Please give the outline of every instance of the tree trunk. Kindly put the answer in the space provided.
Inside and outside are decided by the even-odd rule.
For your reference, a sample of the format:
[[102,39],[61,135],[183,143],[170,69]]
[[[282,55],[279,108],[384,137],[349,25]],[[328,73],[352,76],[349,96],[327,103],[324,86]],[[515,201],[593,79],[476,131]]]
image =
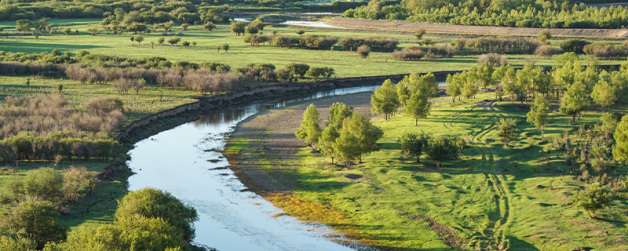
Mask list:
[[541,131],[542,134],[541,139],[543,142],[544,138],[544,129],[542,126]]
[[441,162],[440,161],[436,161],[437,167],[437,169],[440,169],[441,165]]
[[418,119],[415,119],[415,126],[418,126]]
[[417,155],[417,163],[420,163],[420,155]]

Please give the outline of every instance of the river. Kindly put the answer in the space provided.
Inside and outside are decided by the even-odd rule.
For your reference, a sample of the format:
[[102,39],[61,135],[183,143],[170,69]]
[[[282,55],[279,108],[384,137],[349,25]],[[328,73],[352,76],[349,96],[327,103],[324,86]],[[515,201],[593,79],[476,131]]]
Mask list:
[[351,250],[351,248],[330,241],[329,237],[342,238],[325,226],[304,223],[290,216],[272,217],[283,211],[254,193],[248,191],[231,170],[227,159],[220,152],[225,146],[227,138],[239,122],[264,110],[284,107],[291,104],[324,97],[374,91],[376,86],[365,86],[318,92],[305,98],[272,102],[263,102],[237,107],[206,112],[199,119],[156,134],[136,143],[133,149],[128,152],[130,159],[127,164],[135,174],[129,178],[129,190],[135,190],[151,187],[170,192],[186,204],[195,208],[199,215],[199,220],[195,222],[196,234],[194,241],[197,244],[223,250]]

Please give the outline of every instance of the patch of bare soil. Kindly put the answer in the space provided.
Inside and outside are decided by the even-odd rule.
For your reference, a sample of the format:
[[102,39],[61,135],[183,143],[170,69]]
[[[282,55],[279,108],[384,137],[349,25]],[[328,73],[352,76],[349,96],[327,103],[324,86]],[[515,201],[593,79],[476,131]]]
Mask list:
[[295,156],[299,149],[305,144],[297,139],[294,133],[299,126],[306,108],[312,103],[318,108],[323,125],[327,122],[328,110],[331,105],[336,102],[343,102],[349,106],[354,108],[354,112],[362,113],[366,117],[371,117],[370,106],[370,92],[345,96],[328,98],[281,109],[268,111],[252,117],[239,123],[237,128],[232,136],[232,140],[248,140],[248,147],[232,158],[232,168],[244,183],[258,194],[264,194],[268,192],[279,192],[288,193],[299,185],[288,175],[299,166],[299,158]]
[[564,29],[552,28],[548,29],[542,28],[526,28],[506,27],[484,26],[457,25],[447,24],[439,24],[393,21],[369,20],[339,18],[334,18],[327,21],[326,24],[338,26],[342,26],[356,28],[363,28],[406,31],[417,31],[421,29],[431,32],[458,33],[463,34],[482,34],[505,35],[519,35],[536,36],[543,30],[549,30],[553,36],[583,37],[590,37],[613,38],[628,37],[628,29],[594,29],[572,28],[562,28]]

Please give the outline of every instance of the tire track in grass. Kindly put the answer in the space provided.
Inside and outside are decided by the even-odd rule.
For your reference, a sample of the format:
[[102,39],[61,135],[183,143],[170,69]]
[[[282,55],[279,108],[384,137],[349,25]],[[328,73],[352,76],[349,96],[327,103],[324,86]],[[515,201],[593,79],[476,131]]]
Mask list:
[[[483,171],[489,187],[495,193],[494,198],[496,217],[491,217],[490,222],[482,233],[481,237],[476,239],[476,241],[472,247],[483,250],[487,249],[502,250],[510,249],[505,233],[512,213],[509,201],[509,194],[504,184],[505,178],[498,169],[502,164],[498,154],[485,140],[491,132],[497,129],[494,120],[504,117],[499,110],[494,108],[494,101],[487,102],[483,101],[478,104],[478,107],[482,107],[493,119],[484,119],[492,125],[484,126],[483,130],[472,139],[477,143],[481,143],[481,145],[476,146],[482,154],[482,163],[481,167]],[[496,157],[499,160],[495,161]]]

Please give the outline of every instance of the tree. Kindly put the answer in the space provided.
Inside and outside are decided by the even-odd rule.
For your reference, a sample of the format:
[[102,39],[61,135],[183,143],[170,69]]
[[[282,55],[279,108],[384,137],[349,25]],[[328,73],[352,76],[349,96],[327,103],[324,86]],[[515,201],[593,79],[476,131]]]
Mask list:
[[25,19],[21,19],[16,21],[16,30],[19,31],[30,31],[33,26],[33,25],[29,20]]
[[551,33],[547,30],[544,30],[539,33],[538,38],[541,43],[548,45],[550,44],[550,41],[549,41],[552,37]]
[[66,228],[61,225],[59,221],[60,214],[55,209],[52,203],[48,201],[32,201],[30,202],[22,202],[17,207],[13,208],[10,214],[5,217],[2,225],[2,229],[18,233],[23,233],[30,239],[34,240],[37,244],[38,248],[42,248],[48,242],[65,240],[66,232]]
[[246,26],[247,26],[245,22],[242,22],[238,21],[236,22],[232,22],[231,25],[232,32],[236,33],[237,36],[239,36],[245,32],[245,30]]
[[31,251],[35,251],[37,247],[37,243],[36,243],[32,240],[27,238],[18,236],[14,237],[3,235],[4,236],[0,236],[0,250],[8,250]]
[[319,140],[321,136],[322,131],[320,127],[320,122],[319,113],[317,109],[314,104],[310,104],[304,113],[303,118],[301,122],[301,126],[297,130],[295,133],[298,138],[304,141],[315,149]]
[[617,95],[617,89],[613,86],[609,85],[608,81],[598,81],[595,85],[591,94],[591,96],[596,104],[600,105],[604,109],[602,110],[607,110],[609,106],[610,106],[616,102],[618,98]]
[[446,81],[447,85],[446,88],[447,94],[451,96],[452,98],[452,102],[455,102],[456,97],[459,97],[462,93],[461,87],[463,83],[460,79],[460,75],[461,74],[457,73],[453,75],[449,74],[447,77]]
[[420,157],[423,149],[427,144],[430,137],[426,134],[422,132],[418,134],[407,133],[401,136],[397,141],[401,148],[403,153],[409,154],[416,157],[417,163],[420,163]]
[[414,73],[409,76],[408,79],[411,85],[411,93],[415,93],[420,91],[427,94],[430,98],[438,93],[438,82],[436,79],[434,74],[430,72],[426,74],[421,75]]
[[168,43],[172,44],[170,45],[175,45],[179,43],[181,39],[180,38],[175,36],[176,37],[172,37],[168,39]]
[[498,130],[497,135],[502,138],[502,141],[507,148],[508,144],[511,138],[515,137],[517,133],[516,123],[516,119],[506,119],[502,118],[496,123],[498,128]]
[[484,88],[485,88],[489,87],[487,86],[493,84],[494,78],[493,80],[494,65],[488,62],[483,62],[478,68],[477,66],[476,72],[477,80],[481,83]]
[[409,89],[407,85],[408,82],[403,80],[397,84],[396,87],[397,95],[399,99],[400,105],[402,107],[404,107],[410,95],[410,93]]
[[165,38],[164,37],[160,37],[157,41],[159,45],[163,45],[163,44],[165,40]]
[[350,167],[350,162],[354,160],[361,154],[358,139],[351,133],[347,130],[342,130],[334,145],[334,149],[333,149],[336,154],[337,158],[345,162],[347,167]]
[[598,183],[594,183],[587,186],[585,190],[580,190],[571,198],[575,205],[583,209],[588,212],[589,216],[593,219],[597,218],[596,216],[596,212],[609,206],[613,199],[613,194],[607,189]]
[[289,70],[294,76],[298,76],[302,78],[303,78],[310,68],[310,66],[306,64],[303,64],[291,63],[285,66],[285,68]]
[[327,127],[331,126],[336,127],[336,130],[339,131],[342,129],[343,123],[345,119],[351,117],[353,113],[353,108],[351,108],[347,107],[345,103],[339,102],[337,102],[332,104],[329,110],[328,118],[328,122]]
[[194,237],[194,229],[191,224],[198,219],[197,211],[192,207],[187,206],[171,194],[154,188],[143,188],[145,189],[130,192],[121,199],[118,203],[118,207],[115,214],[116,220],[121,221],[125,219],[133,219],[133,217],[158,218],[163,220],[181,231],[186,241],[192,241]]
[[409,98],[403,110],[405,113],[411,116],[415,119],[415,126],[419,125],[418,124],[418,119],[425,118],[429,115],[431,107],[431,103],[428,96],[422,92],[416,92]]
[[423,37],[423,35],[427,32],[422,28],[418,30],[414,35],[417,40],[421,40]]
[[619,161],[622,160],[628,160],[628,116],[624,116],[619,123],[616,128],[614,132],[615,145],[613,147],[613,155],[614,159]]
[[186,41],[183,41],[182,44],[182,46],[186,48],[190,46],[190,42]]
[[548,121],[549,108],[549,104],[547,100],[544,95],[540,95],[535,98],[534,105],[531,109],[527,114],[527,122],[534,124],[535,127],[541,130],[541,138],[543,141],[544,135],[544,128]]
[[297,33],[295,34],[302,35],[306,32],[302,29],[299,29],[295,32]]
[[229,48],[230,48],[229,44],[225,43],[221,45],[221,48],[226,52],[224,53],[228,53]]
[[336,139],[340,136],[336,126],[329,126],[323,130],[320,139],[319,137],[318,148],[321,153],[331,158],[331,163],[333,164],[334,163],[334,159],[336,156],[335,150],[334,150]]
[[572,116],[572,123],[575,123],[576,116],[577,116],[584,110],[588,107],[589,103],[586,93],[584,85],[580,82],[576,82],[570,86],[561,100],[561,104],[559,110],[563,114]]
[[142,35],[137,35],[135,38],[135,42],[139,42],[138,43],[139,46],[143,40],[144,42],[144,39]]
[[441,167],[443,161],[452,160],[456,160],[459,156],[459,152],[456,145],[451,138],[443,136],[437,136],[429,139],[427,144],[425,148],[425,151],[427,158],[437,163],[437,168]]
[[376,150],[377,146],[376,142],[384,135],[381,129],[371,124],[370,120],[358,113],[353,113],[342,130],[347,130],[357,138],[358,142],[358,147],[359,151],[358,156],[359,162],[362,163],[361,158],[363,154]]
[[307,71],[306,75],[311,77],[314,81],[318,79],[320,76],[324,76],[326,72],[326,69],[322,67],[312,67]]
[[189,25],[187,23],[183,23],[181,26],[181,28],[185,31],[187,31],[187,29]]
[[400,104],[393,82],[388,78],[382,85],[381,87],[377,87],[373,95],[371,95],[372,112],[376,114],[380,114],[381,113],[385,115],[385,120],[387,120],[392,113],[397,110]]
[[196,41],[192,41],[191,43],[194,48],[196,47],[197,43]]
[[359,47],[358,46],[357,52],[361,57],[362,58],[367,58],[371,51],[371,49],[368,45],[364,44]]
[[212,22],[208,22],[204,24],[203,28],[207,31],[214,31],[212,30],[216,29],[216,25]]

